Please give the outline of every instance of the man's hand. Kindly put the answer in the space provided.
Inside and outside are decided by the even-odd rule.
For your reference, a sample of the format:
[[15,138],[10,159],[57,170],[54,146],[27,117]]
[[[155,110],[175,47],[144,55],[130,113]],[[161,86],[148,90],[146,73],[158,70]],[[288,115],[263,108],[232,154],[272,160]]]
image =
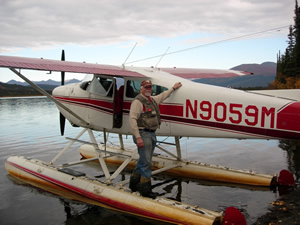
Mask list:
[[137,145],[138,147],[143,148],[144,147],[144,143],[142,138],[140,137],[136,139]]
[[176,90],[182,86],[181,82],[178,82],[174,84],[173,89]]

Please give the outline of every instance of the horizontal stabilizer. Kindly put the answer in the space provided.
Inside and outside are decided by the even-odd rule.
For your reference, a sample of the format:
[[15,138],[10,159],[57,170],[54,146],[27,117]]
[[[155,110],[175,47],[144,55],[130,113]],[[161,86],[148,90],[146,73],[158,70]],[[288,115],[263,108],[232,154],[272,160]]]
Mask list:
[[281,89],[279,90],[260,90],[250,91],[248,92],[255,93],[269,96],[283,98],[298,101],[300,101],[300,89]]

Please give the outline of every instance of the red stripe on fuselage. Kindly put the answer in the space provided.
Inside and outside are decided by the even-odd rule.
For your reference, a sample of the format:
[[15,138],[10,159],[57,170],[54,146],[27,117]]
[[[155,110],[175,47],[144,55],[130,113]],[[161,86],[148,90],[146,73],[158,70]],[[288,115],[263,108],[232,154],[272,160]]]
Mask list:
[[[254,127],[246,126],[235,125],[233,124],[221,123],[210,121],[199,120],[184,118],[173,117],[165,116],[161,116],[161,119],[164,120],[168,121],[172,123],[176,123],[188,126],[199,127],[210,129],[218,130],[220,131],[232,133],[237,133],[252,136],[252,137],[263,138],[270,139],[268,138],[283,139],[300,139],[300,134],[296,132],[290,131],[270,129]],[[201,136],[201,134],[195,134],[195,136]]]
[[[271,129],[231,124],[212,121],[184,118],[184,106],[179,104],[162,103],[159,107],[161,112],[161,119],[167,121],[171,123],[179,123],[188,126],[197,126],[206,128],[211,129],[221,130],[225,132],[235,133],[239,133],[262,138],[295,139],[300,139],[300,126],[299,115],[300,103],[296,102],[298,103],[289,104],[283,108],[280,109],[277,116],[277,129]],[[113,103],[108,101],[80,98],[54,97],[60,100],[71,104],[75,104],[82,107],[91,108],[91,109],[113,114]],[[128,115],[129,113],[131,102],[127,101],[124,101],[123,106],[123,112]]]
[[112,114],[113,112],[113,102],[100,100],[91,99],[81,98],[74,98],[64,97],[54,96],[56,99],[62,102],[71,104],[76,105],[82,107],[86,107],[99,111],[104,111]]
[[167,104],[162,104],[158,107],[160,108],[160,113],[162,116],[167,115],[165,116],[170,116],[183,117],[183,112],[184,114],[183,109],[184,109],[183,105]]

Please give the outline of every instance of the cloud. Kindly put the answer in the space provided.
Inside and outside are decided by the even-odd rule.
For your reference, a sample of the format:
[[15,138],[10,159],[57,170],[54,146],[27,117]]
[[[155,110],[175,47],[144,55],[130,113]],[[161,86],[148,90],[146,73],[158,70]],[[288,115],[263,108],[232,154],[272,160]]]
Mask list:
[[146,41],[147,37],[157,37],[166,38],[187,35],[193,33],[209,33],[226,37],[236,36],[293,24],[294,9],[295,5],[293,1],[288,2],[280,0],[229,0],[225,1],[209,0],[187,0],[183,1],[161,0],[142,1],[138,0],[130,0],[126,1],[120,0],[50,0],[13,0],[9,1],[1,0],[0,12],[1,16],[0,27],[0,54],[24,48],[40,48],[46,46],[52,46],[69,44],[86,45],[102,45],[140,40]]

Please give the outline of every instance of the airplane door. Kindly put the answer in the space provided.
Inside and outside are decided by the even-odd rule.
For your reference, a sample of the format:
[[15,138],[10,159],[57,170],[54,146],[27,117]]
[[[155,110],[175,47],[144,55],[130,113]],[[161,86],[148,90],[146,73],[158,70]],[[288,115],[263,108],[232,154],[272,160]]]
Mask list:
[[114,88],[115,86],[114,95],[114,105],[113,126],[115,128],[121,128],[123,124],[123,111],[124,93],[124,79],[122,78],[116,78]]
[[87,112],[82,112],[87,116],[87,120],[91,125],[93,127],[97,129],[105,128],[108,129],[113,129],[114,113],[114,94],[116,86],[116,80],[114,77],[102,75],[94,75],[94,77],[87,89],[85,90],[89,92],[89,96],[84,109]]

